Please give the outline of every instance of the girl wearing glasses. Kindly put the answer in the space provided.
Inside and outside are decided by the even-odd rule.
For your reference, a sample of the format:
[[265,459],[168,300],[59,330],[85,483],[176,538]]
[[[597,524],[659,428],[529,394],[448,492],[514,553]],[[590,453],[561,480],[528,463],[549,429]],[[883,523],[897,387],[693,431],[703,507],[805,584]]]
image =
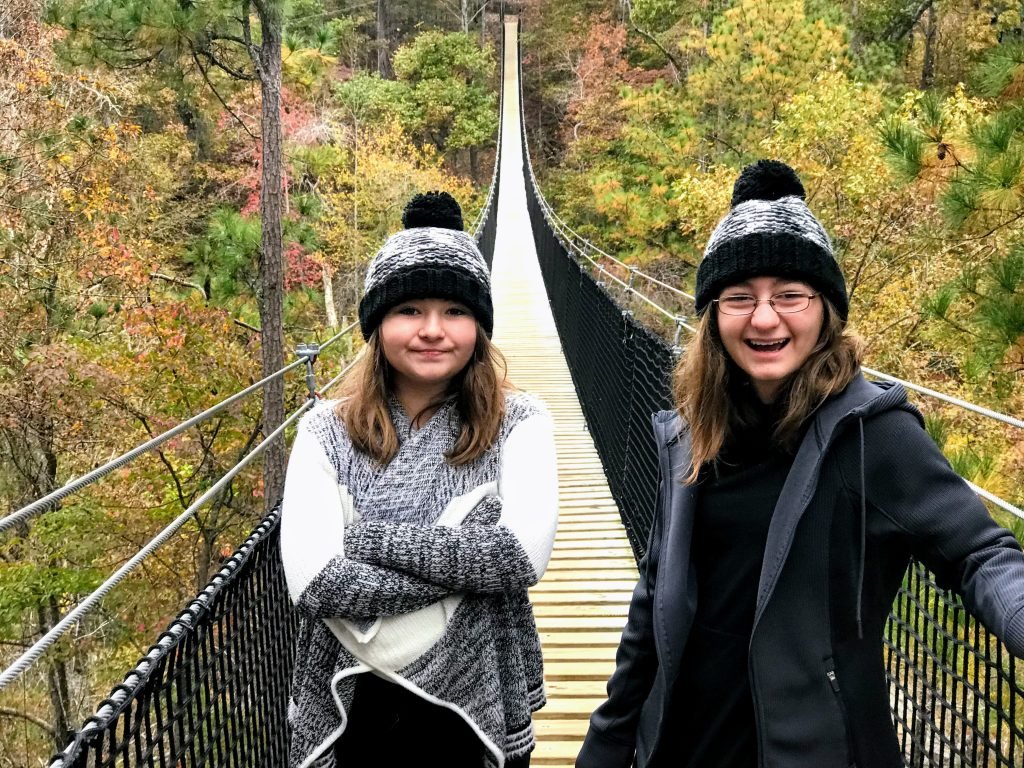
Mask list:
[[995,524],[971,489],[955,474],[925,431],[921,416],[898,386],[867,382],[859,372],[861,345],[845,332],[849,298],[827,234],[804,202],[804,188],[793,170],[781,162],[761,161],[744,169],[735,185],[731,209],[710,237],[695,281],[699,329],[675,372],[676,410],[654,416],[661,471],[657,512],[604,703],[593,713],[577,768],[679,767],[896,768],[904,764],[894,730],[882,658],[883,627],[911,556],[923,561],[1016,656],[1024,656],[1024,555],[1011,533]]

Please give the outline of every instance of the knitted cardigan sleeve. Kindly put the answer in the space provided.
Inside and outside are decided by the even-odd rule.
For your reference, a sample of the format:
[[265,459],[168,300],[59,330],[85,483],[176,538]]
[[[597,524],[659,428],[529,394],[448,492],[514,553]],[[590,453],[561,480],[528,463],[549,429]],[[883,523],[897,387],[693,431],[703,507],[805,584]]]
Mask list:
[[350,557],[366,563],[396,569],[450,589],[482,593],[498,593],[526,588],[536,583],[544,573],[552,550],[557,520],[557,472],[552,419],[545,410],[525,418],[512,428],[503,446],[498,484],[500,515],[494,525],[486,522],[487,506],[496,511],[496,500],[490,496],[480,503],[484,510],[478,511],[458,527],[367,521],[357,523],[348,530],[346,546]]
[[411,612],[448,596],[453,590],[427,581],[414,575],[379,565],[357,562],[347,557],[346,526],[355,519],[354,506],[346,488],[341,484],[322,444],[309,425],[315,412],[301,421],[290,455],[282,504],[281,555],[290,596],[300,613],[319,618],[360,619]]

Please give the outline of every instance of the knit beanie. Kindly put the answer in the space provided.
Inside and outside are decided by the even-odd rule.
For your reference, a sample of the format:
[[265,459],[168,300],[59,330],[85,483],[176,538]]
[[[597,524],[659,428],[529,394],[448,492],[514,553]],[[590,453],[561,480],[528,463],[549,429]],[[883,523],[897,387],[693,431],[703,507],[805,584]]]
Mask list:
[[761,160],[744,168],[735,182],[730,211],[717,225],[706,246],[696,279],[696,311],[701,314],[724,287],[757,276],[767,276],[798,279],[809,284],[831,301],[843,321],[847,320],[849,304],[843,275],[835,258],[830,240],[822,226],[805,203],[805,190],[795,171],[781,161]]
[[399,303],[413,299],[430,298],[454,300],[467,306],[490,338],[493,330],[493,314],[489,270],[474,238],[464,231],[461,209],[453,197],[445,191],[414,195],[403,212],[403,230],[389,237],[370,263],[365,279],[364,294],[359,305],[359,316],[362,333],[367,340],[378,327],[387,311]]

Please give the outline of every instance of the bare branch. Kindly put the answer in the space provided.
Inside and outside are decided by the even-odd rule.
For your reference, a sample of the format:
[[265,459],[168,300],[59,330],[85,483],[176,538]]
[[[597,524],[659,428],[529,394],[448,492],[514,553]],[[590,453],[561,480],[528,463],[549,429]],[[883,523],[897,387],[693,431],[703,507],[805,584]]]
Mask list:
[[212,34],[209,39],[212,40],[222,40],[235,43],[247,48],[249,45],[245,38],[236,35],[220,34]]
[[204,300],[209,299],[203,287],[195,283],[190,282],[186,280],[169,275],[154,272],[149,275],[152,278],[159,279],[186,287],[188,287],[198,291],[203,295]]
[[242,128],[253,140],[257,140],[257,138],[241,118],[240,116],[235,113],[220,94],[209,78],[206,70],[199,61],[196,51],[193,51],[193,59],[205,82],[226,111]]
[[55,739],[57,735],[55,728],[51,724],[32,714],[6,707],[0,707],[0,716],[22,719],[35,725]]
[[681,81],[680,74],[683,70],[681,66],[670,52],[650,33],[633,24],[632,28],[635,32],[645,38],[661,51],[664,56],[668,59],[671,65],[676,84],[679,85]]
[[884,36],[889,42],[894,43],[900,42],[913,28],[917,23],[920,18],[933,4],[933,0],[923,0],[912,14],[901,19],[897,18],[887,31]]
[[232,319],[235,324],[254,332],[260,335],[261,330],[249,324],[237,319]]
[[200,49],[193,49],[194,53],[198,53],[202,55],[213,65],[220,69],[233,78],[245,81],[257,81],[259,78],[255,75],[251,75],[236,69],[220,60],[209,48],[202,48]]

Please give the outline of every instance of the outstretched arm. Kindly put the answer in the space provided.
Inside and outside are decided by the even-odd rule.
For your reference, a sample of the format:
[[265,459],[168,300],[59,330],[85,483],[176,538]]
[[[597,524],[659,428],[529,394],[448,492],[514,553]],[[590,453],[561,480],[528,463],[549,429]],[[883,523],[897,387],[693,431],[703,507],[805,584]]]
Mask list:
[[[968,609],[1004,642],[1013,655],[1024,658],[1024,554],[1011,532],[995,523],[978,497],[955,472],[913,415],[899,410],[864,421],[866,451],[866,494],[868,503],[882,515],[896,533],[906,536],[916,557],[934,572],[943,586],[960,592]],[[859,484],[846,477],[847,485],[859,493]]]
[[[364,521],[348,529],[346,545],[350,557],[367,563],[396,569],[451,589],[484,593],[497,593],[526,588],[535,584],[546,569],[552,548],[557,520],[557,474],[552,420],[545,411],[529,417],[513,428],[504,445],[498,487],[500,498],[487,497],[466,523],[458,527]],[[477,523],[477,518],[499,510],[496,524]]]

